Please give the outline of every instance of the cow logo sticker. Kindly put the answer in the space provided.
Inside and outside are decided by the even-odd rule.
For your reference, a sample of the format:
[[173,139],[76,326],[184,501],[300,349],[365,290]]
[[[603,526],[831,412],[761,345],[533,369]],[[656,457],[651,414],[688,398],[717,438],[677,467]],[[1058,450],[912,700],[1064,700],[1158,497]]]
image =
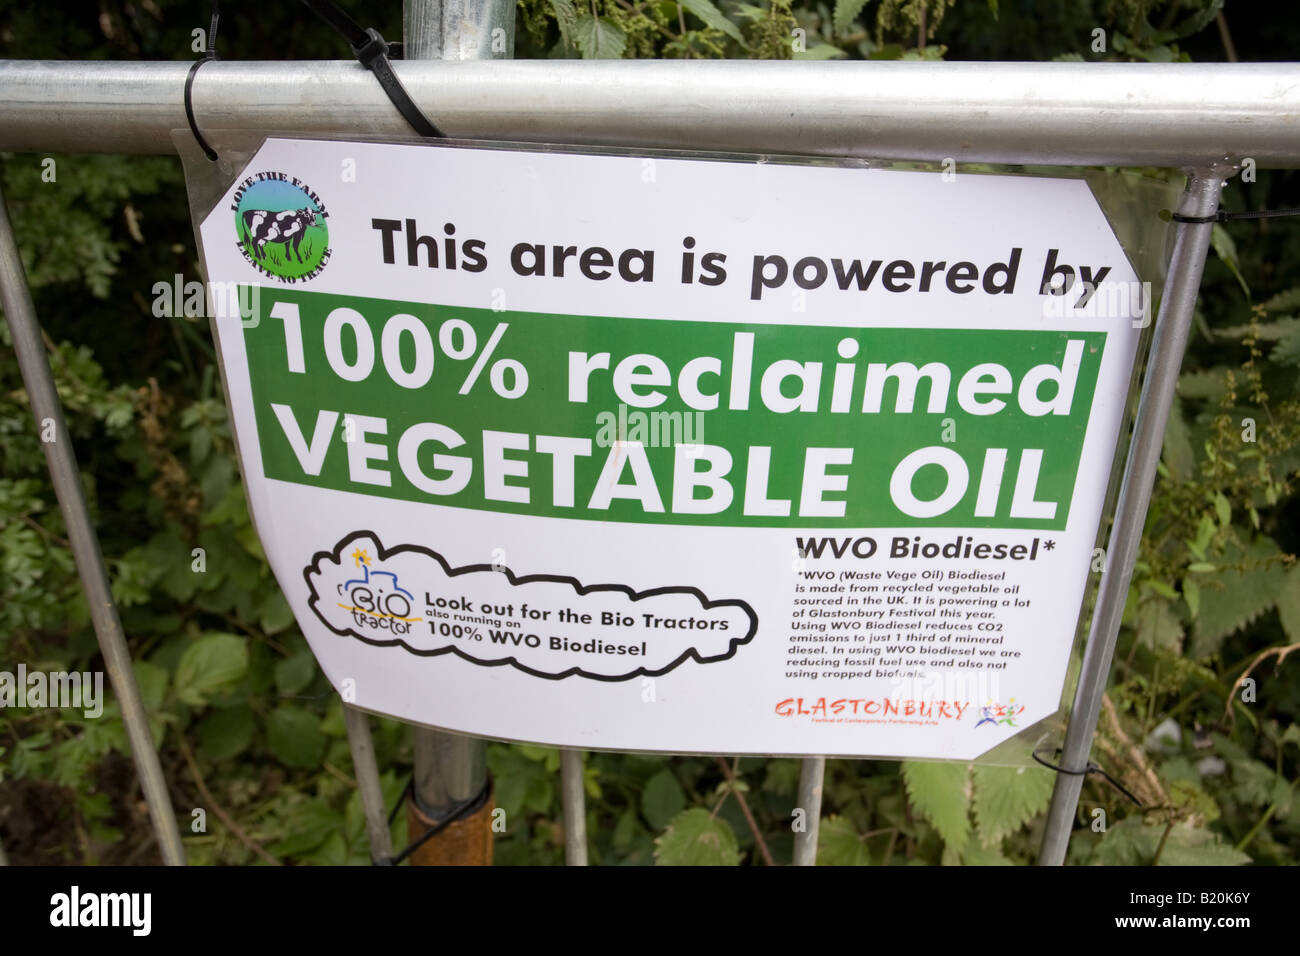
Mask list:
[[232,205],[238,246],[245,259],[260,273],[285,283],[297,283],[312,279],[322,271],[330,258],[328,213],[319,195],[301,180],[281,172],[263,171],[250,176],[240,184],[234,195]]

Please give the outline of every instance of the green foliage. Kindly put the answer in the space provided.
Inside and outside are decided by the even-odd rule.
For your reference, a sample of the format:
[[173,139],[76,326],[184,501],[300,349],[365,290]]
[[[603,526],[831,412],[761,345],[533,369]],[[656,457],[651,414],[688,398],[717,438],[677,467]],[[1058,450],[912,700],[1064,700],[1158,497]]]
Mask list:
[[585,59],[620,59],[626,47],[626,36],[620,28],[608,22],[592,16],[579,15],[574,25],[572,39]]
[[1054,783],[1053,774],[1041,768],[978,766],[973,769],[973,809],[980,841],[985,846],[998,844],[1046,808],[1050,799]]
[[740,861],[740,855],[735,836],[726,824],[717,820],[702,808],[684,810],[670,821],[665,832],[655,840],[657,865],[734,866]]
[[938,832],[946,844],[959,847],[965,844],[971,830],[968,809],[970,801],[970,768],[963,764],[954,762],[937,762],[904,761],[903,774],[910,803]]
[[[320,672],[268,568],[247,513],[209,333],[201,319],[155,315],[156,284],[201,278],[178,165],[162,157],[5,155],[2,175],[87,493],[131,646],[136,676],[194,863],[369,863],[369,851],[338,698]],[[1296,811],[1300,700],[1300,505],[1300,222],[1272,220],[1217,227],[1116,657],[1115,672],[1093,757],[1142,799],[1140,811],[1105,782],[1087,781],[1069,859],[1079,864],[1295,864],[1300,858],[1300,815]],[[519,0],[518,57],[739,58],[1180,60],[1222,58],[1214,0],[1099,0],[1051,5],[935,0]],[[589,753],[585,780],[592,861],[601,865],[788,863],[800,817],[797,760]],[[828,760],[818,862],[837,865],[1022,864],[1032,862],[1053,777],[1047,770],[949,763]],[[5,849],[17,862],[148,862],[153,851],[116,701],[96,720],[71,710],[0,711],[0,803],[35,794],[52,812],[21,841],[0,822]],[[5,326],[0,325],[0,659],[51,669],[103,669],[36,431]],[[83,59],[192,59],[193,5],[156,0],[128,16],[114,6],[77,12],[0,0],[2,55]],[[560,864],[564,860],[556,750],[491,743],[487,758],[506,823],[494,850],[500,864]],[[294,5],[261,9],[256,27],[236,13],[223,21],[223,52],[244,59],[280,59],[290,35],[295,56],[325,59],[348,54],[340,40]],[[410,728],[372,719],[386,804],[394,806],[411,770]],[[1230,16],[1243,58],[1287,59],[1300,39],[1295,28]],[[1257,182],[1230,184],[1224,200],[1233,208],[1295,207],[1300,175],[1261,172]],[[386,36],[400,35],[397,6],[372,12]],[[193,807],[208,808],[206,832],[191,829]],[[1153,743],[1156,727],[1173,728],[1169,743]],[[399,814],[393,844],[407,841]]]
[[248,648],[244,639],[228,634],[214,634],[202,637],[190,644],[182,654],[176,668],[174,683],[177,699],[182,703],[202,709],[207,703],[210,697],[228,689],[248,672]]

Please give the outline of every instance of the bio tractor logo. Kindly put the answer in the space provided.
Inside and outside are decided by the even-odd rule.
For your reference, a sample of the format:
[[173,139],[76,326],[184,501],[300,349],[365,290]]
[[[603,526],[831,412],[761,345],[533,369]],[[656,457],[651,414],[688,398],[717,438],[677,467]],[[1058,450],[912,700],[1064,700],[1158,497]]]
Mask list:
[[[584,584],[571,576],[545,573],[517,574],[502,563],[453,566],[443,555],[421,545],[405,544],[386,549],[373,531],[359,530],[346,536],[330,549],[316,552],[303,571],[311,611],[332,633],[378,647],[400,647],[416,658],[457,658],[482,667],[512,667],[533,677],[556,681],[571,677],[612,682],[665,674],[690,661],[709,666],[730,660],[757,635],[758,614],[741,598],[711,599],[694,587],[670,585],[640,591],[618,583]],[[410,661],[388,659],[391,666],[409,671]]]
[[420,616],[412,616],[415,595],[400,585],[395,572],[372,569],[373,559],[367,549],[357,548],[349,555],[361,576],[352,578],[337,586],[338,606],[351,614],[355,625],[372,630],[388,630],[395,634],[409,634],[411,624],[423,620]]
[[245,179],[236,190],[231,208],[234,213],[237,244],[246,261],[262,274],[286,283],[295,283],[310,280],[321,272],[330,259],[328,213],[320,197],[303,181],[280,172],[264,171]]

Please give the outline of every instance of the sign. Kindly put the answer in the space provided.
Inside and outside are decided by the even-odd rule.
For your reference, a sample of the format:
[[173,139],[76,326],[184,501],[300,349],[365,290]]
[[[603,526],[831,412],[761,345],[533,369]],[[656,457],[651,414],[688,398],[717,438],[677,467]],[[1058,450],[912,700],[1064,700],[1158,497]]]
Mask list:
[[273,570],[327,676],[347,699],[366,709],[453,731],[587,749],[971,758],[1057,712],[1148,298],[1085,181],[713,160],[269,139],[201,225],[221,358],[252,513]]

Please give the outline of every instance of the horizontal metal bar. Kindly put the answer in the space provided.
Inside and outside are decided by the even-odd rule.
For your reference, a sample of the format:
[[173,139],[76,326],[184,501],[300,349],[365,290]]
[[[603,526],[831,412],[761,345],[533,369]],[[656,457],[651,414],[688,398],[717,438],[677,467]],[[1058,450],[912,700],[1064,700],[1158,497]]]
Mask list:
[[[487,61],[399,61],[394,66],[412,97],[448,135],[459,138],[939,160],[1078,165],[1196,166],[1253,158],[1258,166],[1300,167],[1300,64],[1145,64],[1067,63],[491,60]],[[170,130],[187,128],[182,99],[187,62],[92,62],[0,60],[0,150],[171,153]],[[410,132],[369,72],[353,61],[213,62],[201,67],[192,93],[198,126],[206,132],[242,129],[333,135],[402,135]]]

